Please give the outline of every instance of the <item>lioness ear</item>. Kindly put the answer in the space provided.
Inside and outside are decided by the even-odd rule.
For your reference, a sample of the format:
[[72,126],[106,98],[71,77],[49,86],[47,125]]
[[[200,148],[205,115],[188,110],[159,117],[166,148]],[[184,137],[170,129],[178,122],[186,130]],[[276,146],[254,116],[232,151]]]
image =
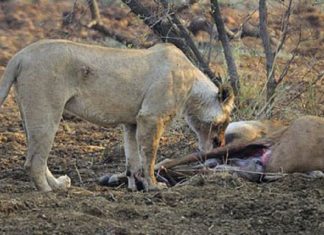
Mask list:
[[234,106],[234,98],[235,100],[234,92],[231,86],[227,84],[222,84],[219,89],[218,99],[222,106],[224,111],[228,113],[230,113],[232,110]]

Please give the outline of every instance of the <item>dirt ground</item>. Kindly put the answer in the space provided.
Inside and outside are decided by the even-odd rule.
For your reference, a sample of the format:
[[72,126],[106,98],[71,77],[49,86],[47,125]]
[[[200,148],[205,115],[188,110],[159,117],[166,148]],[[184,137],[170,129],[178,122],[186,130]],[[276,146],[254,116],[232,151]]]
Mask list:
[[[64,120],[58,132],[48,165],[56,175],[66,174],[71,177],[73,188],[63,192],[40,193],[36,191],[22,167],[24,162],[26,145],[17,108],[10,96],[0,115],[1,124],[0,192],[0,233],[7,234],[172,234],[291,234],[324,234],[324,179],[311,179],[296,175],[288,176],[276,182],[257,184],[223,173],[212,175],[198,175],[190,179],[188,183],[157,192],[128,192],[124,186],[117,188],[110,188],[98,186],[95,179],[108,172],[119,172],[124,170],[124,164],[120,129],[111,129],[101,128],[82,121],[75,121]],[[186,127],[181,126],[177,129],[171,129],[163,140],[159,153],[160,159],[164,156],[173,157],[191,152],[197,147],[194,140]],[[103,152],[104,146],[108,146],[109,151]]]
[[[23,168],[25,157],[26,143],[18,108],[11,93],[0,113],[0,234],[7,234],[324,234],[324,178],[310,179],[297,174],[287,176],[280,180],[270,183],[252,183],[225,173],[209,175],[198,175],[190,179],[187,183],[157,192],[128,192],[125,185],[115,188],[102,187],[97,184],[97,178],[107,173],[123,172],[124,168],[122,133],[120,128],[102,128],[77,119],[67,118],[62,120],[48,164],[53,173],[57,176],[67,174],[72,180],[73,187],[66,191],[43,193],[37,192]],[[94,40],[100,36],[93,32],[82,33],[84,29],[71,33],[70,29],[62,29],[60,19],[62,11],[72,5],[63,1],[55,7],[44,3],[45,13],[40,14],[40,8],[33,4],[24,4],[14,0],[13,3],[0,3],[0,65],[2,69],[14,52],[31,42],[43,37],[58,38],[70,31],[69,37],[74,38],[78,37],[84,40]],[[179,121],[162,138],[158,155],[160,160],[166,157],[170,158],[183,156],[197,149],[197,145],[191,131]],[[118,19],[109,21],[113,26]],[[107,16],[112,16],[112,12],[106,11]],[[122,32],[122,22],[118,22]],[[120,15],[126,10],[122,8]],[[9,12],[14,12],[11,18]]]

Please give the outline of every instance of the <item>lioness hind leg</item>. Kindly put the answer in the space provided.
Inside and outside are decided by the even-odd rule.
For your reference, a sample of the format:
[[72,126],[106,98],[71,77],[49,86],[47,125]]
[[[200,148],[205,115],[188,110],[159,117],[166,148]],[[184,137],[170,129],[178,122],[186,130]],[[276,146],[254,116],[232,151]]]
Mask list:
[[144,179],[143,186],[146,191],[154,190],[158,189],[157,183],[156,179],[154,175],[154,170],[156,158],[157,151],[159,144],[160,139],[164,131],[164,119],[149,114],[149,115],[140,112],[140,113],[137,117],[137,124],[136,139],[138,144],[138,148],[141,156],[143,168]]
[[52,187],[50,186],[46,176],[47,166],[47,160],[54,138],[55,132],[52,128],[48,128],[44,125],[39,127],[30,127],[28,120],[25,120],[26,124],[26,130],[28,138],[28,151],[26,160],[25,164],[25,168],[30,175],[37,189],[41,191],[51,191]]
[[124,144],[126,159],[126,173],[128,180],[128,189],[133,190],[131,191],[136,191],[137,189],[134,175],[138,173],[141,170],[142,166],[140,156],[138,150],[136,138],[136,125],[124,125]]
[[66,188],[70,186],[70,180],[67,176],[61,177],[57,179],[52,175],[47,166],[47,159],[53,143],[56,131],[57,131],[60,120],[62,114],[62,110],[50,109],[45,103],[43,106],[38,103],[34,104],[34,106],[27,109],[25,105],[21,105],[23,114],[28,144],[27,156],[25,164],[25,168],[30,175],[37,189],[41,191],[50,191],[54,189]]

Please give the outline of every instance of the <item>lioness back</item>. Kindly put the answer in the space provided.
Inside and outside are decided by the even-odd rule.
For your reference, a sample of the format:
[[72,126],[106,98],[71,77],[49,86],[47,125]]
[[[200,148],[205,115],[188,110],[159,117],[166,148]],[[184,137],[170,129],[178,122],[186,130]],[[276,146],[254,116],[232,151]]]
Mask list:
[[[50,98],[69,100],[66,105],[66,109],[92,122],[103,125],[122,123],[136,123],[136,116],[141,108],[144,99],[149,89],[155,89],[156,99],[160,101],[153,106],[161,106],[161,109],[180,109],[184,102],[194,82],[199,78],[210,82],[186,57],[181,51],[171,44],[159,44],[149,49],[126,49],[110,48],[93,45],[89,45],[63,40],[42,40],[27,47],[18,53],[14,59],[18,60],[20,67],[16,85],[19,96],[24,99],[31,94],[36,94],[42,91],[47,96],[55,91],[57,95]],[[162,107],[165,104],[172,104],[177,107]]]

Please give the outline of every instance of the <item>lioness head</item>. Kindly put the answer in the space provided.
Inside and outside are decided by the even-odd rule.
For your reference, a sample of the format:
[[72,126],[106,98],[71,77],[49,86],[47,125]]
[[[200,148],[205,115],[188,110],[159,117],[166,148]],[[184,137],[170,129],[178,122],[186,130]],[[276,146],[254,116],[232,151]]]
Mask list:
[[188,123],[193,130],[198,136],[199,146],[200,151],[205,152],[209,152],[214,148],[225,144],[225,135],[224,137],[225,130],[228,125],[230,121],[230,115],[234,105],[234,94],[232,88],[228,85],[222,85],[220,88],[218,93],[208,93],[210,92],[203,93],[199,96],[191,100],[189,106],[191,106],[191,112],[188,112],[186,118]]

